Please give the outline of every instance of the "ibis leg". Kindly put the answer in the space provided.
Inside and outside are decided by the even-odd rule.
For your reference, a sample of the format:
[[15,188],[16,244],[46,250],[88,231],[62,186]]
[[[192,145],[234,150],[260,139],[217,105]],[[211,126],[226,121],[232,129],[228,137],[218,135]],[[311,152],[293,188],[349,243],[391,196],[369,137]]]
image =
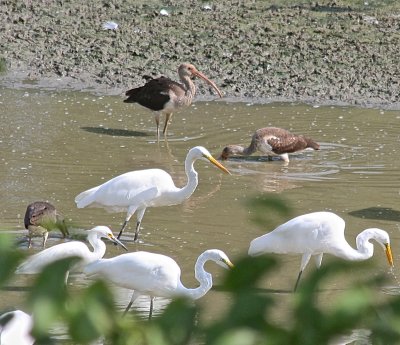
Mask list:
[[168,135],[167,134],[167,129],[171,119],[172,113],[167,113],[166,116],[163,132],[164,136]]

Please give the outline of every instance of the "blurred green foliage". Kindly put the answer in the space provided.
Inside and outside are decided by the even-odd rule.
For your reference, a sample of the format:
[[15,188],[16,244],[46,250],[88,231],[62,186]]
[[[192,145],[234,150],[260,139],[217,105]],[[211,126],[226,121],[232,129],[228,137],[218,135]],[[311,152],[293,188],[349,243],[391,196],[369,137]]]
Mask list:
[[[64,286],[65,276],[74,259],[61,260],[50,265],[37,277],[28,295],[28,302],[35,321],[33,332],[38,344],[56,344],[48,331],[61,321],[65,326],[73,344],[90,344],[103,338],[104,344],[121,345],[174,345],[197,344],[224,345],[283,345],[291,344],[314,345],[331,344],[338,336],[349,334],[358,329],[366,330],[369,338],[366,343],[390,345],[400,343],[400,295],[383,295],[378,291],[384,282],[383,276],[373,275],[347,289],[337,293],[336,300],[330,301],[331,307],[321,307],[319,301],[320,287],[326,281],[357,267],[365,269],[369,263],[351,263],[339,260],[324,264],[319,270],[315,270],[303,280],[297,292],[293,294],[285,292],[289,298],[289,314],[287,322],[279,322],[273,316],[274,308],[280,303],[283,293],[272,292],[262,287],[262,281],[276,273],[278,265],[277,256],[244,257],[235,261],[235,268],[226,273],[221,289],[231,296],[229,305],[226,310],[210,324],[203,322],[201,316],[204,311],[195,303],[182,298],[171,302],[161,314],[150,321],[139,319],[133,312],[123,317],[107,284],[101,281],[94,281],[89,286],[70,292],[70,286]],[[16,267],[25,255],[15,250],[13,242],[7,237],[0,236],[0,286],[4,285],[12,275]],[[289,211],[284,203],[276,203],[276,199],[259,198],[252,201],[252,205],[258,212],[275,203],[273,207],[279,213],[285,214]]]

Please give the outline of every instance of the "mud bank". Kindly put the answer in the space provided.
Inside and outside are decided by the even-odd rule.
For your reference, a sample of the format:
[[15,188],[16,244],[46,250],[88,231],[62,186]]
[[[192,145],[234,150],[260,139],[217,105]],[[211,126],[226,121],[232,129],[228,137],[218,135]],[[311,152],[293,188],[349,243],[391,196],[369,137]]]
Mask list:
[[[121,0],[80,2],[41,0],[36,1],[7,0],[0,2],[0,20],[4,25],[0,32],[0,57],[5,60],[8,72],[0,76],[1,85],[16,87],[38,87],[62,89],[69,88],[111,94],[123,94],[126,89],[143,84],[142,75],[166,75],[177,80],[176,69],[181,62],[190,62],[217,83],[228,100],[251,100],[259,102],[278,101],[298,101],[325,104],[351,104],[369,107],[400,109],[400,67],[398,50],[400,46],[400,4],[389,8],[369,6],[367,2],[357,6],[348,1],[302,5],[298,3],[262,1],[217,1],[208,3],[181,1],[140,1],[130,2]],[[119,23],[118,30],[105,30],[101,27],[107,20]],[[199,82],[199,98],[210,96],[209,90]]]

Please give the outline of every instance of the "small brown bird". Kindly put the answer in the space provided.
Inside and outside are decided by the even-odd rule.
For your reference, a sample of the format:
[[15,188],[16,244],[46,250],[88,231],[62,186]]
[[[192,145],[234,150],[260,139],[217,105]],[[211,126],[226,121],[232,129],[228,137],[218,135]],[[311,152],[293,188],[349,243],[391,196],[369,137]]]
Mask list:
[[320,148],[319,144],[312,139],[299,135],[294,134],[282,128],[270,127],[266,127],[257,130],[253,135],[251,143],[247,148],[237,145],[229,145],[224,148],[219,159],[225,160],[232,155],[240,155],[247,156],[257,151],[259,151],[267,155],[276,155],[281,157],[285,162],[289,162],[289,158],[288,154],[306,149],[307,148],[311,148],[318,151]]
[[151,110],[155,111],[155,118],[157,129],[157,139],[159,139],[159,119],[162,112],[166,117],[163,132],[165,136],[167,133],[167,128],[173,112],[185,106],[189,106],[192,102],[195,95],[196,89],[195,85],[190,78],[195,77],[199,77],[213,87],[221,98],[222,94],[214,82],[209,79],[191,64],[186,63],[180,65],[178,69],[178,74],[182,83],[179,83],[163,76],[156,78],[148,76],[143,77],[147,80],[146,85],[132,89],[126,92],[127,99],[123,101],[127,103],[137,103]]
[[59,229],[65,238],[69,233],[63,217],[56,209],[53,205],[47,202],[43,201],[37,201],[28,205],[27,209],[25,214],[24,221],[25,228],[29,230],[28,237],[29,239],[28,244],[28,248],[30,248],[32,244],[32,236],[43,236],[43,242],[42,244],[44,249],[48,236],[48,231],[55,229]]

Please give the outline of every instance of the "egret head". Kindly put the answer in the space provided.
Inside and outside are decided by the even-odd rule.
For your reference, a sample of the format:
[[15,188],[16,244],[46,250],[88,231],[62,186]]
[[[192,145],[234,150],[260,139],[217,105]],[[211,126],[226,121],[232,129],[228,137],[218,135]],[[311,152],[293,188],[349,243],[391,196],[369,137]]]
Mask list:
[[360,233],[356,240],[357,242],[361,240],[362,236],[369,236],[382,246],[386,254],[387,259],[390,266],[392,267],[394,266],[392,253],[390,243],[390,239],[389,234],[385,231],[381,229],[375,228],[369,228]]
[[196,146],[191,149],[188,154],[188,158],[191,157],[191,159],[195,160],[196,159],[202,159],[207,160],[213,164],[226,173],[231,174],[227,168],[226,168],[213,157],[207,149],[201,146]]
[[211,249],[204,252],[204,253],[208,259],[213,261],[219,265],[227,269],[230,269],[234,267],[234,266],[228,257],[223,251],[216,249]]
[[108,239],[117,245],[119,245],[125,249],[126,251],[128,250],[123,243],[118,240],[114,235],[110,228],[109,228],[106,226],[97,226],[90,230],[89,231],[89,232],[96,233],[98,237],[102,238],[106,238]]

